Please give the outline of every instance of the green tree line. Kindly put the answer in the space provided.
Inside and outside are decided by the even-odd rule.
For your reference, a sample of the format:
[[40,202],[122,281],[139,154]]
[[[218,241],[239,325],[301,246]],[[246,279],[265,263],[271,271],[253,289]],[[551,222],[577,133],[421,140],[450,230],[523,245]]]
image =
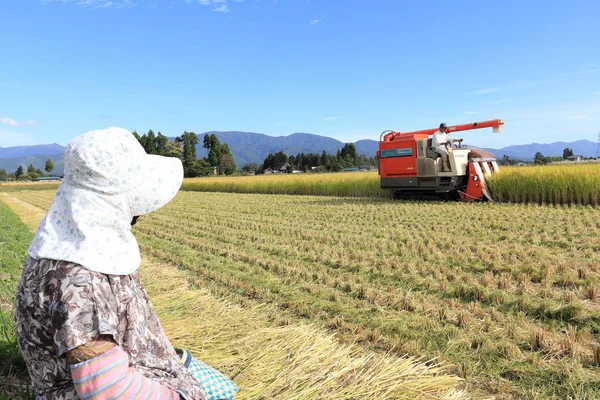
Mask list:
[[185,131],[182,135],[170,140],[159,131],[156,135],[153,130],[150,130],[141,136],[135,130],[133,134],[145,150],[147,154],[153,154],[171,157],[176,157],[181,159],[184,169],[184,176],[189,177],[208,176],[216,173],[220,175],[230,175],[235,173],[237,167],[227,143],[221,143],[215,134],[205,134],[203,138],[203,146],[207,151],[207,157],[202,158],[198,158],[196,152],[196,147],[199,143],[199,139],[195,133]]
[[[537,152],[534,157],[534,164],[541,165],[547,164],[551,162],[561,161],[565,160],[574,155],[572,148],[565,148],[563,151],[563,156],[561,157],[548,157],[544,156],[541,152]],[[584,157],[582,158],[586,160],[590,158]]]
[[377,167],[377,160],[373,157],[369,158],[363,154],[359,156],[353,143],[346,143],[343,148],[339,149],[335,155],[328,154],[325,150],[320,154],[316,153],[300,153],[296,155],[287,156],[284,152],[270,153],[259,167],[254,164],[248,164],[242,168],[246,171],[253,170],[258,173],[262,173],[267,169],[278,169],[282,165],[289,163],[288,172],[299,170],[306,172],[316,169],[318,171],[337,172],[342,171],[346,168],[363,168],[368,169],[372,167]]
[[[47,176],[40,168],[36,168],[33,164],[30,164],[25,172],[24,166],[20,166],[13,172],[7,172],[5,168],[0,169],[0,182],[13,181],[30,181],[38,179],[40,177]],[[44,170],[49,174],[54,168],[53,162],[48,158],[45,163]]]

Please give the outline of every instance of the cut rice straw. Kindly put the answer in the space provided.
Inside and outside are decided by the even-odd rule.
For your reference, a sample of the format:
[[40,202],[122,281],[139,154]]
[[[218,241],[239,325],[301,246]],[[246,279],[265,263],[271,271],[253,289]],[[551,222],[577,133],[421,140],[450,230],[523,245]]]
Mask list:
[[189,284],[187,273],[151,260],[142,266],[142,278],[168,335],[176,346],[187,348],[198,358],[222,371],[239,385],[240,390],[235,399],[285,399],[289,400],[340,399],[466,399],[465,391],[459,389],[461,378],[447,374],[445,366],[426,364],[421,360],[373,353],[353,345],[339,343],[334,335],[308,324],[275,326],[268,320],[269,306],[261,305],[249,308],[243,308],[212,296],[207,289],[196,288]]

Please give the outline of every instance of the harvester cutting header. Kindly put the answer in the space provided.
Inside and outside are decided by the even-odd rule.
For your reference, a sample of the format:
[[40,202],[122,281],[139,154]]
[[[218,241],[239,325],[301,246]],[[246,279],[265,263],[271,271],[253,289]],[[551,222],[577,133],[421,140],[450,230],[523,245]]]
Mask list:
[[494,132],[499,132],[504,123],[500,119],[459,125],[449,126],[443,123],[437,128],[408,132],[384,131],[381,135],[377,154],[381,187],[394,190],[396,197],[416,193],[441,195],[447,198],[459,198],[466,201],[492,200],[486,187],[486,178],[499,170],[496,158],[492,153],[478,148],[463,146],[462,139],[450,139],[449,133],[492,127]]

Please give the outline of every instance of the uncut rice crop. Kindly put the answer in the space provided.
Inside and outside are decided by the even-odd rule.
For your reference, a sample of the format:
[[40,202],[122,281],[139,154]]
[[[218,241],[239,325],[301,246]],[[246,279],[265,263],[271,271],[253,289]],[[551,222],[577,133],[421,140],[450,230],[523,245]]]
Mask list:
[[558,204],[564,205],[569,204],[600,205],[600,163],[567,164],[538,166],[529,166],[502,168],[488,180],[488,186],[494,201],[521,203]]
[[348,172],[344,173],[296,174],[280,174],[232,177],[213,177],[186,179],[181,190],[192,191],[217,192],[252,193],[326,196],[388,198],[392,197],[392,192],[381,189],[378,172]]

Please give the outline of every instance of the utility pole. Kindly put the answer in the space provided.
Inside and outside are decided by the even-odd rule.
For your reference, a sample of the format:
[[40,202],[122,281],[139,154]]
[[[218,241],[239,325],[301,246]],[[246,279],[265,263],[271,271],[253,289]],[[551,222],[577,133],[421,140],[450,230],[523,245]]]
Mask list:
[[596,157],[597,159],[600,158],[600,133],[599,131],[598,138],[597,151],[597,155]]

